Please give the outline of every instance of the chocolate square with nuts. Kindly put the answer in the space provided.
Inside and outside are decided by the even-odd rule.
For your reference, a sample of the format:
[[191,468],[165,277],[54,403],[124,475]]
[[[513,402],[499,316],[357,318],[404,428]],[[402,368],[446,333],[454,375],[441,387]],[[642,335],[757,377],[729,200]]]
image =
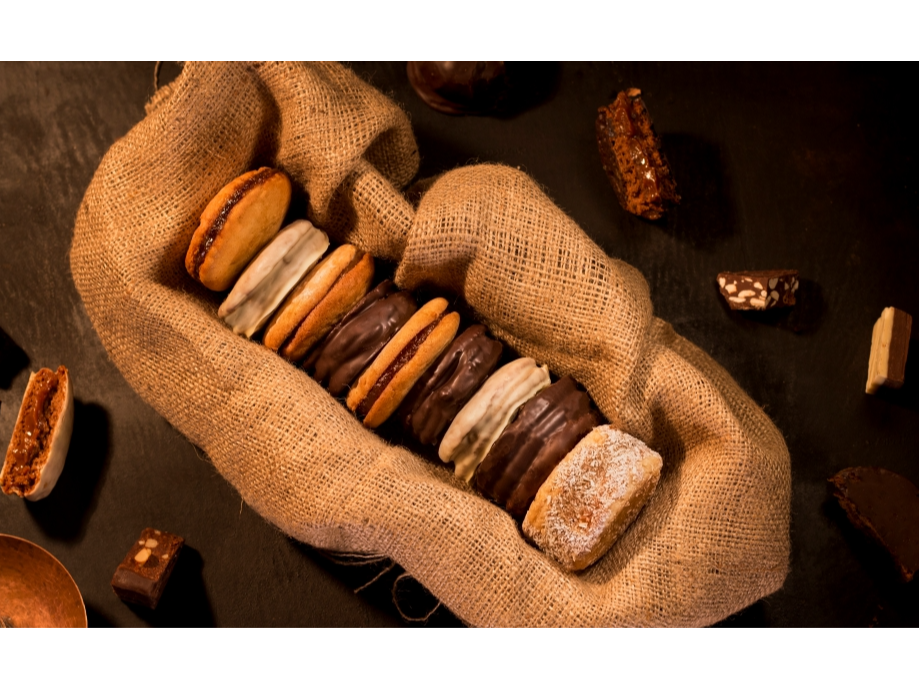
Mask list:
[[759,271],[723,272],[718,274],[717,278],[720,291],[731,310],[764,310],[779,307],[786,307],[795,305],[795,292],[798,287],[798,270],[761,270]]
[[123,601],[143,605],[155,610],[171,574],[185,540],[177,535],[150,528],[142,530],[139,540],[135,542],[128,554],[116,570],[111,583],[114,591]]

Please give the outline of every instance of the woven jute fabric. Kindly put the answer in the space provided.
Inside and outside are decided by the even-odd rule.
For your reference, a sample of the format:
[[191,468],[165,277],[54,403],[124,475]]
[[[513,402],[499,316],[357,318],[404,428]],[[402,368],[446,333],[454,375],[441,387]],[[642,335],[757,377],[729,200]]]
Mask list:
[[[781,587],[787,572],[789,551],[790,459],[780,432],[720,366],[654,316],[647,285],[637,270],[604,254],[524,173],[499,165],[481,165],[449,171],[429,186],[415,209],[400,192],[418,171],[418,153],[408,119],[396,105],[339,64],[192,64],[149,105],[147,117],[113,145],[98,168],[77,215],[71,258],[74,279],[102,343],[131,386],[197,447],[258,513],[292,537],[325,550],[385,555],[395,560],[462,620],[480,626],[703,625],[718,621]],[[363,426],[309,376],[258,344],[235,335],[215,316],[220,298],[188,278],[183,258],[205,204],[230,179],[263,163],[285,169],[295,183],[294,213],[305,215],[339,242],[347,241],[397,264],[396,280],[403,288],[429,287],[464,298],[491,331],[521,353],[546,363],[556,375],[570,374],[586,387],[606,417],[663,454],[664,470],[659,488],[629,531],[598,564],[580,574],[567,574],[525,540],[511,517],[453,478],[446,466],[389,444]]]

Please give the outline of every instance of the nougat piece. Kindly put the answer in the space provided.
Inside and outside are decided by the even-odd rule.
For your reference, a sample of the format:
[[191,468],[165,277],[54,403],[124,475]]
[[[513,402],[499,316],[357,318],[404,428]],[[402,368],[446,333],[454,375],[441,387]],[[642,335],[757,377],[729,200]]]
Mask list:
[[882,386],[899,389],[904,383],[906,362],[911,334],[912,315],[893,307],[886,307],[876,322],[873,329],[866,388],[866,393],[873,394]]
[[796,305],[795,293],[798,288],[798,270],[759,270],[754,271],[722,272],[718,274],[717,279],[720,291],[732,310],[763,310]]

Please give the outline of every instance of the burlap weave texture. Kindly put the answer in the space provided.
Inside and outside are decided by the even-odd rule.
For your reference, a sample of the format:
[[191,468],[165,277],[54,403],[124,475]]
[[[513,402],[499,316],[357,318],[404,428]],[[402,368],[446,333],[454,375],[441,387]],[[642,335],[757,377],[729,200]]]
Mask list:
[[[418,153],[407,118],[393,103],[338,64],[192,64],[151,105],[148,116],[107,152],[78,211],[71,257],[74,279],[102,343],[131,386],[207,456],[255,510],[289,535],[320,548],[391,556],[463,620],[475,625],[705,625],[721,619],[779,588],[788,572],[790,461],[780,432],[716,363],[653,316],[647,285],[637,270],[604,254],[524,173],[495,164],[461,168],[441,176],[414,209],[399,192],[417,173]],[[234,335],[215,317],[220,298],[193,282],[184,271],[184,254],[203,207],[228,180],[262,163],[282,167],[294,180],[296,208],[333,237],[398,263],[397,282],[410,290],[422,285],[463,296],[492,331],[516,349],[583,383],[606,416],[659,451],[665,459],[661,485],[635,524],[598,564],[580,575],[566,574],[523,539],[513,519],[454,479],[445,467],[383,442],[305,374],[262,346]]]

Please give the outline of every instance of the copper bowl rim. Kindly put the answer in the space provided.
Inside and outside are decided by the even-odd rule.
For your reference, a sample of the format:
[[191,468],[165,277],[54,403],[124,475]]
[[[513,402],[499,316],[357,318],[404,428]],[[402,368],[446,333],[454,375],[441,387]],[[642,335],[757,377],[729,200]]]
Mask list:
[[75,581],[72,576],[63,564],[52,554],[47,550],[39,545],[26,539],[12,535],[0,533],[0,541],[5,540],[20,542],[46,555],[65,574],[78,598],[83,612],[83,623],[82,627],[88,628],[88,620],[85,602],[79,589]]

